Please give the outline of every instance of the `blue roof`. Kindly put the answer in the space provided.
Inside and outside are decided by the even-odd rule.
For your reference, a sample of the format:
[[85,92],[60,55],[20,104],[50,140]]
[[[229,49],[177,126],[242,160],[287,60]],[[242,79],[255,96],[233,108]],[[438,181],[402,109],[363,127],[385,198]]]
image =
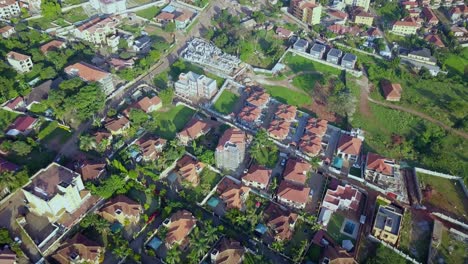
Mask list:
[[168,5],[161,10],[163,12],[172,13],[176,10],[175,7],[172,6],[172,5]]
[[259,225],[258,223],[255,229],[255,231],[263,235],[267,230],[267,227],[263,224],[260,223]]
[[210,207],[214,208],[215,207],[219,204],[220,200],[219,199],[215,197],[211,197],[208,201],[207,203]]
[[343,159],[339,157],[336,157],[333,159],[332,166],[336,168],[341,169],[343,164]]
[[162,244],[162,242],[158,237],[154,237],[148,242],[147,246],[153,249],[153,250],[157,250]]

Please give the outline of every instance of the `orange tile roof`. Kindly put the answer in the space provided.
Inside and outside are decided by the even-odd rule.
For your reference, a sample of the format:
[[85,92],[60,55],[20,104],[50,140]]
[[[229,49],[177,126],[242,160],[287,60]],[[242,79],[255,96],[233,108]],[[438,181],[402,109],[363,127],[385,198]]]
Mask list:
[[331,16],[336,17],[340,19],[346,19],[348,18],[348,14],[344,12],[336,10],[329,10],[328,13]]
[[211,127],[211,126],[208,122],[201,120],[197,118],[192,118],[190,122],[186,125],[184,129],[178,133],[180,137],[185,137],[190,139],[193,140],[204,134],[208,133],[210,131]]
[[7,32],[11,30],[12,29],[14,29],[14,27],[8,25],[6,26],[5,26],[1,28],[0,29],[0,34],[6,33]]
[[70,263],[70,257],[76,254],[81,261],[93,262],[97,261],[97,259],[101,252],[104,252],[105,249],[94,241],[90,240],[78,232],[74,237],[66,241],[56,252],[52,257],[56,261],[61,264],[66,264]]
[[92,162],[90,162],[86,161],[79,169],[79,173],[81,174],[82,178],[84,181],[93,180],[97,179],[106,169],[106,163]]
[[367,154],[366,165],[366,169],[372,170],[387,175],[393,175],[393,170],[392,166],[386,163],[385,161],[390,160],[386,158],[377,154],[370,152]]
[[314,135],[318,137],[323,137],[325,134],[327,130],[328,122],[327,120],[314,118],[310,118],[307,123],[305,127],[306,133],[309,134]]
[[301,184],[305,184],[307,177],[307,173],[311,170],[312,166],[308,163],[304,161],[290,158],[287,162],[285,168],[283,172],[283,175],[284,179],[293,182]]
[[242,199],[242,196],[246,195],[250,192],[250,188],[237,183],[225,176],[220,182],[217,187],[217,192],[222,200],[226,203],[226,209],[237,209],[241,210],[245,207]]
[[228,142],[232,144],[240,145],[241,144],[246,144],[246,136],[245,132],[237,128],[228,128],[221,137],[218,143],[217,148],[219,150],[223,150],[225,146]]
[[44,54],[45,54],[49,51],[55,50],[61,48],[62,48],[65,43],[65,42],[58,40],[53,40],[45,44],[40,47],[40,51]]
[[297,107],[289,105],[284,104],[280,104],[282,105],[279,105],[275,114],[276,117],[281,119],[290,120],[288,121],[295,119],[297,112]]
[[350,155],[359,155],[362,145],[362,140],[359,139],[348,135],[343,134],[340,138],[340,139],[338,143],[338,147],[337,147],[340,151]]
[[298,214],[292,212],[288,210],[284,210],[274,203],[270,203],[270,204],[264,213],[266,220],[268,226],[273,230],[275,238],[282,241],[289,240],[291,239],[294,233],[294,229],[290,226],[294,226],[294,225],[298,218]]
[[161,148],[166,145],[167,141],[165,139],[157,137],[142,137],[136,141],[136,143],[140,148],[144,157],[151,158],[156,158],[157,150],[157,148]]
[[261,111],[258,107],[250,106],[245,106],[240,112],[238,115],[238,118],[246,122],[253,122],[257,121],[260,117],[261,115]]
[[190,182],[193,186],[197,186],[198,185],[200,180],[199,176],[197,172],[198,171],[205,167],[205,165],[194,158],[188,155],[184,155],[182,158],[177,161],[176,165],[176,169],[177,173],[182,179],[184,181]]
[[427,20],[428,21],[432,23],[438,23],[438,21],[439,21],[437,17],[431,9],[427,7],[424,7],[422,11],[424,15]]
[[167,20],[173,20],[175,16],[174,14],[165,12],[162,12],[156,16],[155,19],[158,20],[164,21]]
[[124,116],[123,116],[119,118],[107,118],[106,122],[105,120],[105,125],[106,129],[110,131],[116,132],[123,128],[128,124],[130,123],[130,120]]
[[75,74],[83,80],[89,82],[99,81],[109,76],[111,74],[96,67],[83,62],[78,62],[65,68],[65,72],[70,75],[75,75]]
[[145,96],[145,97],[133,104],[132,107],[135,108],[139,109],[147,113],[148,112],[150,107],[153,106],[161,104],[162,101],[161,100],[158,96],[153,96],[155,97],[150,98],[147,96]]
[[252,91],[246,100],[249,103],[254,106],[259,107],[263,107],[269,101],[270,97],[271,96],[262,89],[257,89]]
[[250,182],[255,182],[264,185],[268,185],[270,181],[272,170],[256,164],[252,165],[248,171],[248,173],[243,176],[242,179],[243,180]]
[[411,18],[408,18],[404,21],[397,21],[392,25],[394,26],[398,26],[415,27],[419,27],[415,20]]
[[441,39],[438,35],[432,34],[430,34],[425,37],[425,39],[426,41],[432,43],[436,46],[441,48],[445,47],[445,46]]
[[168,227],[168,231],[166,235],[165,242],[170,245],[177,243],[184,245],[188,243],[188,236],[193,228],[195,227],[197,222],[196,218],[192,214],[192,213],[186,210],[179,210],[172,215],[170,219],[171,221]]
[[141,204],[131,199],[124,195],[117,195],[106,202],[100,210],[101,212],[106,213],[112,216],[113,216],[117,213],[118,209],[124,216],[128,216],[137,217],[143,212]]
[[387,100],[400,100],[402,91],[402,89],[401,85],[396,83],[392,83],[386,80],[382,80],[381,83],[384,96]]
[[270,124],[270,125],[268,129],[268,134],[272,137],[280,140],[284,140],[287,136],[289,134],[289,130],[291,125],[291,123],[286,121],[280,120],[273,120]]
[[14,51],[9,51],[11,52],[7,53],[7,58],[14,59],[12,60],[22,61],[30,59],[30,56],[19,53]]
[[103,140],[111,137],[112,136],[111,133],[110,133],[106,131],[98,131],[93,134],[93,135],[97,144],[100,144],[102,141]]
[[299,148],[304,152],[309,155],[314,156],[318,155],[322,149],[321,142],[322,142],[321,138],[316,136],[317,135],[309,135],[305,134],[301,139],[299,143]]
[[278,188],[277,195],[282,198],[296,203],[305,204],[307,201],[310,192],[310,188],[293,184],[290,183],[286,181],[282,181],[279,187]]
[[241,263],[242,260],[245,252],[245,248],[237,241],[233,239],[227,238],[223,238],[219,243],[216,249],[218,253],[215,258],[213,263],[216,264],[236,264]]
[[183,13],[174,19],[178,21],[185,22],[187,20],[191,19],[193,16],[195,14],[187,10],[183,10],[182,12]]

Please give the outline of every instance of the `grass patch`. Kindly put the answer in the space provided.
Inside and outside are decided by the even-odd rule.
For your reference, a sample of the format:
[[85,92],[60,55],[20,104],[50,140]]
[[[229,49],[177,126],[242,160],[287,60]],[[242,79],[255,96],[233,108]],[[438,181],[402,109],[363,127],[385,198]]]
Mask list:
[[292,83],[295,86],[309,93],[310,94],[312,93],[315,87],[317,81],[323,80],[323,76],[320,74],[303,74],[293,78]]
[[285,245],[285,250],[284,250],[287,255],[294,258],[294,256],[296,253],[296,249],[300,247],[302,242],[304,241],[308,241],[312,238],[313,232],[310,226],[306,223],[301,220],[298,220],[295,227],[293,236],[291,240]]
[[49,28],[52,28],[53,26],[51,23],[51,21],[41,18],[37,19],[28,20],[27,22],[29,26],[37,29],[41,29],[45,30]]
[[146,19],[151,20],[160,12],[161,8],[156,6],[152,6],[148,8],[142,10],[136,11],[136,15]]
[[301,56],[290,53],[288,53],[284,58],[282,62],[288,66],[294,73],[305,71],[317,71],[317,72],[339,76],[341,74],[342,70],[308,59]]
[[85,11],[84,11],[83,7],[79,6],[81,7],[74,8],[70,10],[63,14],[65,20],[66,19],[68,22],[73,23],[74,23],[88,19],[88,16],[87,16]]
[[327,226],[327,232],[336,242],[340,244],[344,240],[350,240],[354,243],[354,239],[340,232],[342,226],[345,220],[345,217],[337,213],[333,213]]
[[177,132],[180,131],[191,118],[195,112],[194,110],[181,105],[177,106],[171,106],[171,108],[164,112],[156,112],[152,115],[156,126],[155,133],[167,139],[171,139],[175,138]]
[[283,103],[295,106],[300,107],[313,104],[312,103],[312,99],[310,96],[300,92],[294,91],[284,87],[280,86],[268,86],[266,85],[262,87],[264,87],[270,95],[279,101]]
[[224,114],[228,114],[232,113],[234,107],[239,98],[237,95],[227,90],[224,90],[216,102],[213,106],[214,109],[220,113]]
[[200,184],[194,188],[190,188],[190,192],[188,197],[188,200],[201,202],[201,201],[211,190],[221,179],[222,177],[221,175],[207,168],[205,168],[200,174]]
[[453,71],[459,74],[464,75],[465,73],[465,69],[468,65],[468,49],[466,46],[461,53],[462,54],[458,55],[451,53],[449,54],[444,62],[448,69]]
[[39,140],[43,141],[47,144],[50,142],[54,141],[54,142],[62,144],[66,142],[71,135],[70,131],[69,131],[64,127],[60,125],[57,121],[51,121],[53,122],[46,123],[43,127],[39,132],[37,136]]
[[463,241],[460,237],[457,237],[444,228],[442,234],[442,241],[440,245],[436,251],[436,256],[434,260],[435,264],[440,257],[444,260],[444,263],[467,263],[468,259],[466,252],[468,252],[468,244]]
[[468,208],[467,199],[463,191],[462,187],[458,181],[447,179],[418,172],[417,176],[421,184],[421,188],[425,188],[426,186],[430,185],[432,189],[432,195],[429,197],[423,199],[423,203],[433,207],[439,208],[445,212],[443,213],[451,213],[455,217],[462,218],[467,220]]
[[412,227],[411,226],[412,220],[411,222],[412,215],[410,210],[407,210],[403,216],[400,233],[399,244],[400,249],[404,251],[405,252],[410,252],[411,235],[411,231]]
[[154,197],[152,193],[146,193],[141,191],[134,188],[131,188],[127,193],[127,194],[132,200],[137,201],[143,206],[143,205],[147,204],[149,205],[148,209],[145,209],[145,214],[150,215],[156,211],[159,207],[157,199],[154,199]]
[[2,109],[0,109],[0,129],[2,132],[6,130],[11,123],[19,116],[19,114]]
[[47,105],[46,105],[42,103],[34,103],[36,104],[32,104],[29,110],[31,112],[37,114],[44,114],[47,109],[48,109]]

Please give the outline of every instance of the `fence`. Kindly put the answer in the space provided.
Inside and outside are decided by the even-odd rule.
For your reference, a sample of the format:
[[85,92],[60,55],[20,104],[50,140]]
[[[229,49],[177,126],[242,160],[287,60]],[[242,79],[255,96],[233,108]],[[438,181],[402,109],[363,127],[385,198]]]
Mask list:
[[367,238],[375,242],[379,243],[392,250],[399,255],[409,261],[416,264],[421,264],[421,263],[417,261],[410,256],[406,254],[389,244],[369,234]]
[[417,178],[417,172],[418,172],[434,176],[438,177],[442,177],[442,178],[454,180],[458,182],[462,188],[464,193],[467,198],[468,196],[468,190],[464,183],[463,179],[461,177],[432,171],[430,170],[419,168],[416,167],[415,170],[415,174]]
[[435,212],[433,212],[432,215],[436,216],[444,220],[460,226],[468,230],[468,224],[464,223],[449,216],[445,215],[441,213]]

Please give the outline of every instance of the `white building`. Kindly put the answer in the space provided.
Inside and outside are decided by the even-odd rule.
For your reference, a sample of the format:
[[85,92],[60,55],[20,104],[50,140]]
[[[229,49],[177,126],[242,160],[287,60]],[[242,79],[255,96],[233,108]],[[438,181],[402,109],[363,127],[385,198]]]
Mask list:
[[17,71],[21,73],[25,73],[31,71],[32,67],[33,67],[33,63],[30,56],[22,54],[12,51],[10,51],[7,55],[7,60],[10,65]]
[[33,176],[30,184],[22,190],[27,201],[27,205],[30,211],[40,216],[45,216],[51,221],[56,221],[64,212],[72,213],[77,210],[88,197],[90,197],[90,193],[85,190],[81,176],[81,175],[58,164],[52,163],[47,168],[42,169]]
[[179,80],[174,84],[175,88],[175,91],[178,96],[192,98],[198,98],[211,99],[215,95],[218,90],[216,81],[203,75],[200,75],[190,71],[186,73],[181,73],[179,76]]
[[90,0],[89,2],[93,8],[104,14],[113,14],[122,12],[126,11],[126,0]]
[[217,167],[223,169],[230,171],[234,171],[237,170],[243,161],[245,156],[246,141],[246,137],[245,133],[241,130],[236,128],[231,128],[226,130],[223,135],[220,139],[217,147],[215,153],[215,158]]
[[87,41],[93,44],[102,45],[109,45],[112,40],[113,39],[109,39],[117,33],[116,27],[120,22],[119,18],[114,17],[109,17],[104,19],[98,18],[91,20],[87,22],[75,29],[74,33],[75,37],[85,41]]
[[367,12],[369,8],[370,0],[344,0],[344,4],[355,7],[362,7]]
[[17,15],[20,13],[20,7],[17,1],[13,0],[0,0],[0,18],[6,19]]

